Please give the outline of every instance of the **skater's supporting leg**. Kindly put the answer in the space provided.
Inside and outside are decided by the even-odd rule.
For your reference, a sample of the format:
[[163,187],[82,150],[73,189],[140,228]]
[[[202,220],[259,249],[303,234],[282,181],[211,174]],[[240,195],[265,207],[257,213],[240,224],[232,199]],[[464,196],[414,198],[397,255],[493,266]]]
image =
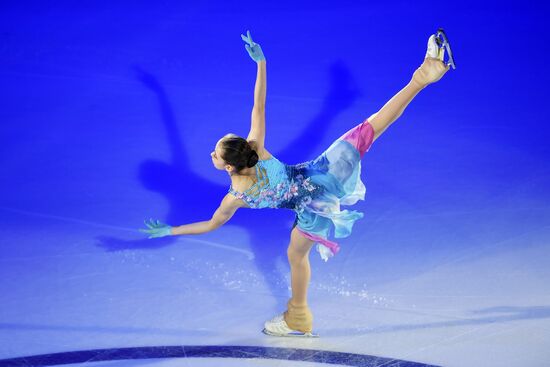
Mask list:
[[302,236],[295,226],[291,233],[291,242],[288,248],[287,253],[291,269],[291,279],[292,297],[288,303],[288,309],[285,313],[285,320],[291,329],[306,332],[311,332],[312,328],[312,315],[307,304],[307,289],[309,285],[311,274],[309,259],[309,254],[314,242]]
[[287,251],[288,259],[290,264],[291,270],[292,303],[297,306],[303,305],[307,304],[307,290],[311,274],[309,259],[309,254],[314,242],[300,234],[300,233],[296,227],[294,227],[291,233],[291,241]]

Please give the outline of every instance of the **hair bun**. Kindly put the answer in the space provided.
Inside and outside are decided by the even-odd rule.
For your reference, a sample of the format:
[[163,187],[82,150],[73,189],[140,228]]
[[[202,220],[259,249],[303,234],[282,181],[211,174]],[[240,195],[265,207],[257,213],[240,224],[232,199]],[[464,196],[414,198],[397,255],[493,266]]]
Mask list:
[[252,150],[250,156],[249,154],[248,162],[247,164],[248,168],[252,167],[256,165],[259,159],[259,157],[256,151],[254,150]]

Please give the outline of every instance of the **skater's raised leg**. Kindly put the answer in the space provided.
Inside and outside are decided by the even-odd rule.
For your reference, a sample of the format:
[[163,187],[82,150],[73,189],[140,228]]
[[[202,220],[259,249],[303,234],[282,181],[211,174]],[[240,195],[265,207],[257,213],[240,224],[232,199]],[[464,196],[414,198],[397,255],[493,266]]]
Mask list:
[[372,115],[366,120],[347,132],[340,138],[348,141],[358,149],[362,157],[369,148],[373,141],[377,139],[391,124],[401,116],[407,106],[419,92],[427,86],[439,80],[449,70],[450,64],[446,65],[443,63],[445,47],[439,47],[436,41],[436,35],[431,35],[428,41],[427,50],[424,61],[418,69],[416,69],[407,85],[403,88],[395,95],[376,113]]
[[435,36],[432,35],[428,41],[428,47],[425,58],[420,67],[416,69],[407,85],[394,96],[376,113],[368,119],[374,130],[374,141],[378,138],[396,119],[400,117],[407,106],[419,92],[427,86],[441,79],[444,74],[448,71],[450,66],[443,63],[445,48],[440,48],[436,45]]

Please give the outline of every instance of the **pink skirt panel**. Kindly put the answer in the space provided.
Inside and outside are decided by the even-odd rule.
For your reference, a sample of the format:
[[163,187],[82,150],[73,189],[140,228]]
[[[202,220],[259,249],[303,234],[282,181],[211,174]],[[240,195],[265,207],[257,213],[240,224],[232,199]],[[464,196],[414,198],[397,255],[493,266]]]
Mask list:
[[304,236],[305,237],[317,243],[319,243],[329,248],[333,254],[334,256],[340,250],[340,246],[335,242],[330,241],[321,237],[320,236],[308,233],[300,229],[300,228],[296,226],[296,227]]
[[348,142],[354,146],[359,151],[361,159],[366,151],[368,151],[373,142],[374,134],[374,129],[367,119],[351,129],[344,134],[338,139],[343,140]]

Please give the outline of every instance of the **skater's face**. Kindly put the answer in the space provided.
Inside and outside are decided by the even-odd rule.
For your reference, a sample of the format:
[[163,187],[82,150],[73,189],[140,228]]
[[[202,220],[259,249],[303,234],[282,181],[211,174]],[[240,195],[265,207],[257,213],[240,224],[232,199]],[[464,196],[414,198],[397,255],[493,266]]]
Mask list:
[[213,163],[215,167],[216,168],[220,170],[224,170],[226,165],[225,161],[221,158],[222,151],[221,144],[223,138],[216,143],[214,150],[211,154],[211,158]]

